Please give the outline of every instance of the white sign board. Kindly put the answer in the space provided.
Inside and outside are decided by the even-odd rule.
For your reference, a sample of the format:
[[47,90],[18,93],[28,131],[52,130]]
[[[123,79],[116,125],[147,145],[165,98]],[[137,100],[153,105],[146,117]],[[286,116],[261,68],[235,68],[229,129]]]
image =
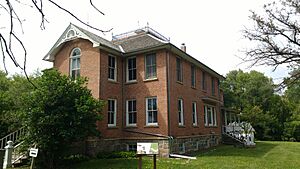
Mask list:
[[30,148],[29,155],[31,157],[37,157],[38,151],[38,149],[34,148]]
[[137,154],[150,154],[148,155],[158,154],[158,143],[137,143]]

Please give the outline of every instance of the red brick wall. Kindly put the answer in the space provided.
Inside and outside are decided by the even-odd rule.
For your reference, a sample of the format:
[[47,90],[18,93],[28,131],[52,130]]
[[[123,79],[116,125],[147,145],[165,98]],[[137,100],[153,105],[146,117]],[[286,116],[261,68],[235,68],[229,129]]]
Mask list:
[[[194,88],[191,87],[191,63],[181,58],[183,70],[183,82],[181,83],[177,82],[176,73],[176,55],[171,53],[170,54],[170,87],[170,97],[171,129],[171,135],[176,137],[177,136],[183,136],[205,134],[209,134],[213,132],[219,135],[221,131],[220,114],[220,109],[218,103],[205,103],[201,98],[205,96],[211,96],[211,76],[207,72],[206,74],[207,90],[203,91],[202,88],[202,70],[198,67],[196,67],[196,87]],[[208,104],[216,106],[217,116],[217,127],[204,127],[204,104]],[[184,126],[179,126],[178,121],[178,112],[177,108],[178,104],[178,99],[183,99],[184,119]],[[196,102],[197,106],[197,119],[198,125],[193,127],[192,120],[192,102]],[[217,78],[215,78],[215,83],[216,95],[217,93]]]
[[100,71],[100,67],[98,66],[100,62],[100,58],[99,49],[97,48],[92,47],[92,43],[86,40],[82,39],[78,39],[67,42],[66,42],[62,48],[57,54],[55,57],[54,66],[56,68],[62,72],[64,74],[69,75],[70,71],[70,60],[69,58],[73,49],[77,47],[81,49],[81,59],[80,57],[81,67],[80,72],[81,76],[87,77],[88,79],[88,88],[92,90],[92,93],[95,98],[99,98],[99,89]]
[[[206,73],[207,91],[202,91],[202,70],[196,67],[196,88],[191,88],[191,64],[182,58],[183,72],[183,83],[176,82],[176,55],[164,50],[154,51],[151,53],[156,53],[157,75],[157,80],[145,81],[145,53],[136,55],[137,71],[137,82],[133,83],[126,83],[126,58],[119,56],[115,56],[117,60],[117,82],[108,81],[108,52],[92,47],[92,43],[86,40],[78,39],[66,43],[58,53],[55,58],[54,65],[58,69],[65,74],[69,74],[69,57],[71,52],[75,47],[79,47],[82,53],[81,60],[81,76],[85,76],[89,78],[88,88],[92,90],[93,96],[104,100],[113,99],[117,99],[117,118],[116,127],[107,127],[107,105],[102,110],[103,118],[98,124],[98,128],[104,138],[114,138],[148,136],[123,131],[122,129],[130,130],[138,132],[144,132],[156,134],[168,135],[168,113],[167,80],[167,59],[169,55],[169,65],[170,99],[170,115],[171,117],[170,136],[183,136],[215,133],[220,134],[221,130],[219,103],[208,103],[216,107],[217,115],[217,127],[204,127],[204,112],[203,107],[204,103],[201,97],[208,96],[212,97],[211,92],[211,76]],[[152,127],[146,126],[146,98],[157,96],[158,114],[158,127]],[[137,127],[126,127],[126,99],[136,99],[137,103]],[[179,127],[178,123],[177,100],[183,98],[184,114],[184,127]],[[197,102],[197,117],[198,127],[192,126],[192,102]],[[216,99],[218,99],[217,77],[215,83]]]
[[[137,70],[137,83],[124,83],[124,103],[125,105],[126,100],[133,99],[137,99],[137,127],[126,127],[124,128],[136,131],[141,131],[155,134],[159,134],[168,135],[167,129],[168,129],[167,125],[168,119],[167,121],[168,116],[167,111],[168,113],[167,106],[167,89],[166,68],[166,52],[162,50],[158,51],[151,52],[156,53],[157,75],[157,80],[145,81],[145,54],[140,54],[136,56]],[[157,96],[158,114],[158,127],[152,127],[146,126],[146,97],[152,97]],[[124,126],[125,126],[126,122],[126,108],[124,104]],[[124,136],[136,136],[136,134],[124,133]],[[124,69],[124,73],[127,71]],[[124,81],[125,79],[125,73],[124,75]],[[125,68],[126,63],[123,67]]]

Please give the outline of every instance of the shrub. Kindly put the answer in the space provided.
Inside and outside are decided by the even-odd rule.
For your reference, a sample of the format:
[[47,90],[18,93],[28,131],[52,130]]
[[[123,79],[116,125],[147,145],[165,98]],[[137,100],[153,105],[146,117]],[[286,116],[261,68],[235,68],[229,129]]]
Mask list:
[[136,152],[132,151],[119,151],[117,152],[101,152],[97,154],[97,158],[100,159],[108,159],[123,158],[135,158],[136,156]]

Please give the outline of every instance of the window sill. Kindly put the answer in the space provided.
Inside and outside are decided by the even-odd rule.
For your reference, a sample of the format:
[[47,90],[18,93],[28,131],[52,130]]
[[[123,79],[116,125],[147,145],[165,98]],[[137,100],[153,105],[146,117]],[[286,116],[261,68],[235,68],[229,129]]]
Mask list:
[[183,82],[179,81],[176,81],[176,83],[183,85]]
[[120,83],[118,82],[117,81],[112,79],[108,79],[108,82],[118,84]]
[[185,128],[185,125],[180,125],[179,123],[178,127],[181,128]]
[[191,86],[192,89],[196,90],[196,87]]
[[193,123],[192,127],[196,128],[200,128],[199,127],[198,125],[194,125]]
[[137,127],[136,123],[135,125],[126,125],[125,128],[137,128]]
[[133,80],[135,81],[126,81],[125,85],[134,84],[138,83],[137,82],[137,80]]
[[159,128],[159,125],[157,124],[147,124],[149,125],[145,125],[144,128]]
[[119,127],[115,126],[107,126],[108,129],[117,129]]
[[206,89],[202,89],[202,92],[207,93],[207,90]]
[[154,81],[158,81],[158,78],[152,78],[150,79],[145,79],[142,81],[147,82]]

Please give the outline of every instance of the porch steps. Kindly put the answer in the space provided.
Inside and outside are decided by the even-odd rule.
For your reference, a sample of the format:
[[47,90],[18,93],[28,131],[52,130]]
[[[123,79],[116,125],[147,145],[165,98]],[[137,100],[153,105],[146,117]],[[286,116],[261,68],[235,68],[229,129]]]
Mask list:
[[222,136],[222,143],[228,145],[232,145],[236,147],[243,147],[245,146],[245,142],[237,138],[232,135],[225,133],[223,133]]

